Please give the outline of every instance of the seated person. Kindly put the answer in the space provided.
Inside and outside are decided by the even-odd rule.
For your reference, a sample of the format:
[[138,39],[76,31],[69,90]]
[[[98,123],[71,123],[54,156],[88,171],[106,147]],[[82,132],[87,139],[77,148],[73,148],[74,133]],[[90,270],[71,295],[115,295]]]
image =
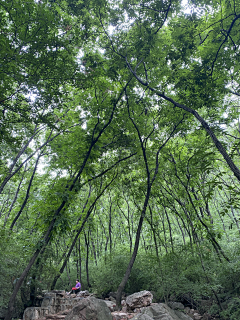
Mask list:
[[77,278],[75,287],[71,288],[73,289],[67,294],[70,294],[75,293],[75,294],[79,292],[80,292],[81,286],[81,285],[78,279]]

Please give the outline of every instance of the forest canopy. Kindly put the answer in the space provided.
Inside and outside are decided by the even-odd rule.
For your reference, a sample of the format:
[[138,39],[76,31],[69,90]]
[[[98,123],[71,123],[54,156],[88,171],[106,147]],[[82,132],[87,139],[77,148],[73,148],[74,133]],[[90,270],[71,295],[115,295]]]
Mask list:
[[21,316],[24,308],[34,305],[37,296],[42,290],[69,289],[78,276],[83,287],[102,297],[116,290],[118,305],[123,291],[130,293],[145,289],[154,291],[157,301],[168,301],[172,295],[178,299],[187,294],[196,301],[203,298],[212,299],[211,314],[232,320],[239,319],[240,311],[240,253],[239,249],[240,223],[240,121],[239,117],[240,79],[240,2],[235,0],[191,0],[187,1],[171,0],[84,0],[0,0],[0,221],[0,281],[1,285],[0,309],[8,310],[3,314],[6,320]]

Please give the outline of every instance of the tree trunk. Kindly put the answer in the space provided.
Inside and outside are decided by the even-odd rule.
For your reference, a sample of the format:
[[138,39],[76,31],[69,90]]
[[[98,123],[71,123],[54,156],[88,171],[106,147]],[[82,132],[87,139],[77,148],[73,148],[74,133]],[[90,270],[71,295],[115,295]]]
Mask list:
[[[98,200],[103,194],[108,187],[109,187],[116,177],[116,175],[115,175],[112,180],[108,183],[100,193],[95,199],[91,206],[90,206],[86,215],[81,225],[77,231],[77,232],[73,241],[71,245],[61,268],[59,271],[59,273],[55,276],[53,281],[51,285],[51,290],[53,290],[55,286],[57,281],[63,272],[66,265],[69,259],[73,249],[82,230],[89,217],[95,206]],[[79,244],[80,246],[80,241]]]
[[118,288],[116,296],[116,303],[119,309],[121,302],[122,293],[125,287],[130,275],[133,265],[137,255],[139,244],[142,226],[148,203],[150,195],[151,188],[148,188],[144,204],[139,221],[136,236],[134,248],[129,264],[127,268],[124,276]]
[[89,268],[88,270],[89,262],[89,229],[87,235],[86,234],[84,231],[85,243],[87,252],[86,259],[86,269],[87,283],[89,289],[91,286],[89,278]]
[[158,96],[171,103],[176,107],[186,111],[187,112],[193,115],[201,124],[205,130],[211,138],[216,147],[221,154],[225,160],[230,169],[238,180],[239,182],[240,180],[240,171],[239,169],[232,160],[226,151],[221,143],[217,138],[212,130],[206,121],[199,115],[197,111],[183,104],[181,104],[177,102],[173,99],[169,97],[157,90],[149,86],[149,83],[144,81],[140,78],[138,77],[136,73],[131,67],[128,61],[126,56],[125,60],[129,69],[138,81],[140,83]]
[[30,191],[32,184],[37,168],[39,160],[42,154],[39,154],[36,161],[33,172],[28,185],[27,191],[25,197],[25,198],[19,211],[13,221],[10,227],[11,232],[14,226],[21,214],[27,203],[29,197]]

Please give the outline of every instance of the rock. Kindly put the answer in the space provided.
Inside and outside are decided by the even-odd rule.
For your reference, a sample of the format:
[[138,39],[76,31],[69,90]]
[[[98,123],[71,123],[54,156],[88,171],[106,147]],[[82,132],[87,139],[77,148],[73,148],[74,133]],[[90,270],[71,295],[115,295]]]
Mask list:
[[88,297],[90,294],[88,290],[84,290],[86,291],[80,291],[77,295],[77,297]]
[[149,306],[144,308],[140,314],[136,314],[133,319],[144,320],[193,320],[189,316],[184,314],[183,312],[175,310],[173,310],[165,304],[161,303],[158,304]]
[[55,314],[51,314],[46,316],[46,320],[60,320],[65,319],[66,315]]
[[134,310],[135,308],[139,308],[149,306],[152,302],[153,296],[151,293],[151,292],[145,290],[140,292],[139,292],[131,295],[126,298],[126,303],[128,307],[128,309],[130,309]]
[[193,316],[194,320],[201,320],[202,318],[202,316],[198,313],[194,313]]
[[[165,304],[151,303],[152,299],[152,294],[148,291],[144,291],[136,293],[127,297],[127,299],[121,301],[122,308],[122,312],[114,312],[117,308],[114,301],[96,299],[95,297],[89,295],[89,291],[81,292],[77,295],[66,296],[64,291],[53,291],[45,294],[41,307],[37,307],[27,308],[24,313],[23,320],[113,320],[127,320],[131,319],[136,320],[193,320],[208,320],[212,318],[205,317],[205,318],[200,315],[197,310],[188,308],[191,318],[187,315],[178,310],[183,308],[182,307],[181,303],[172,302],[172,307],[177,309],[175,311]],[[110,310],[113,311],[111,315]]]
[[65,310],[58,313],[62,315],[67,315],[71,310],[71,309],[67,310]]
[[104,301],[111,312],[118,310],[117,309],[116,303],[112,302],[113,301],[103,300]]
[[96,299],[95,297],[88,297],[88,298],[80,300],[80,301],[69,313],[66,317],[65,320],[112,320],[112,316],[109,309],[106,304],[103,300]]
[[121,300],[121,304],[122,306],[126,306],[127,304],[126,305],[126,300]]
[[110,296],[109,299],[111,301],[115,303],[116,303],[116,299],[114,297]]
[[41,311],[41,308],[39,307],[30,307],[26,309],[25,309],[23,317],[23,320],[35,320],[40,319],[43,315]]
[[112,315],[112,319],[115,320],[128,320],[128,313],[124,312],[112,312],[111,315]]
[[185,320],[190,320],[193,318],[189,315],[187,315],[183,313],[183,312],[178,310],[174,310],[175,314],[179,317],[176,319]]
[[[150,316],[146,314],[140,314],[140,316],[138,317],[134,317],[134,320],[136,319],[141,320],[148,320],[159,319],[160,320],[160,318],[153,318]],[[161,318],[164,320],[168,320],[168,318]]]
[[187,315],[190,311],[190,308],[189,307],[185,307],[184,310]]
[[168,305],[169,307],[175,310],[181,309],[179,310],[184,310],[184,305],[182,303],[178,302],[169,302]]
[[74,299],[72,297],[66,296],[65,295],[65,291],[58,291],[56,292],[49,292],[44,295],[44,298],[42,302],[41,307],[32,307],[25,309],[23,317],[23,320],[39,320],[51,314],[56,314],[62,311],[70,309],[74,306],[74,304],[78,303],[78,299],[82,299],[83,298],[78,298]]
[[127,306],[123,306],[125,307],[122,307],[122,312],[128,313],[127,312]]

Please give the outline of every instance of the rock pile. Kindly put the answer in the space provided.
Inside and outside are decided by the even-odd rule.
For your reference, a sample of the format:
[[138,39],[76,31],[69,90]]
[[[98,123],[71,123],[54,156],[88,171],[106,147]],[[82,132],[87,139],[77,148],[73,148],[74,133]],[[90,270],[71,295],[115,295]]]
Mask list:
[[68,295],[63,291],[51,291],[53,292],[46,293],[42,302],[41,307],[37,307],[27,308],[24,313],[23,320],[127,320],[131,319],[136,320],[158,320],[162,319],[167,320],[209,320],[208,318],[200,315],[197,311],[192,309],[186,310],[182,304],[174,302],[169,306],[163,303],[152,303],[153,295],[148,291],[142,291],[129,296],[121,302],[122,306],[122,311],[117,311],[116,301],[113,297],[109,300],[101,300],[89,295],[88,291],[82,291],[76,295],[74,294]]
[[59,291],[55,290],[47,293],[45,293],[43,300],[40,307],[31,307],[24,310],[23,320],[44,320],[53,319],[53,314],[56,319],[64,319],[66,315],[66,311],[70,310],[76,305],[83,299],[89,295],[89,291],[83,291],[76,295],[75,294],[68,296],[65,291]]
[[112,312],[113,320],[126,320],[130,319],[147,320],[158,320],[162,319],[167,320],[192,320],[192,318],[180,311],[176,310],[176,311],[172,309],[165,304],[161,303],[152,303],[153,295],[148,291],[140,291],[142,292],[135,293],[127,297],[126,300],[122,300],[121,304],[122,306],[122,312]]

